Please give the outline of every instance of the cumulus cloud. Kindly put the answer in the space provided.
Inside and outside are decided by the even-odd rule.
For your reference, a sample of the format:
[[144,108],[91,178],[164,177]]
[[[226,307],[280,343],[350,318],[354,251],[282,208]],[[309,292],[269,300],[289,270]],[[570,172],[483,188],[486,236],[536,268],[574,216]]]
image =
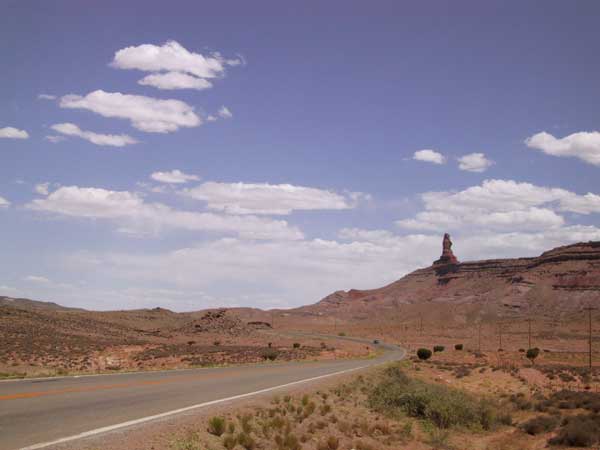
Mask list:
[[[248,306],[273,307],[272,298],[280,302],[277,306],[291,307],[312,303],[337,290],[354,288],[365,289],[381,287],[420,267],[427,267],[440,255],[442,234],[417,234],[399,235],[386,230],[342,229],[339,234],[340,240],[256,241],[228,238],[203,242],[171,251],[139,254],[121,253],[81,253],[70,256],[69,264],[97,279],[118,280],[125,285],[157,285],[184,292],[200,291],[220,302]],[[581,241],[600,240],[600,229],[592,226],[570,226],[550,230],[527,232],[496,232],[452,234],[457,255],[462,261],[488,258],[534,256],[553,247]],[[143,301],[141,293],[133,298]]]
[[189,51],[176,41],[169,41],[161,46],[150,44],[126,47],[117,51],[111,64],[114,67],[122,69],[135,69],[143,71],[156,72],[164,71],[189,73],[201,78],[214,78],[220,76],[224,70],[223,59],[217,56],[207,56]]
[[526,139],[525,142],[528,147],[540,150],[545,154],[562,157],[576,157],[583,161],[593,165],[600,166],[600,132],[595,131],[593,132],[580,132],[572,134],[562,138],[557,138],[546,132],[540,132]]
[[295,227],[289,226],[286,221],[265,219],[253,216],[243,217],[220,215],[208,212],[181,211],[160,203],[148,203],[138,194],[127,191],[113,191],[100,188],[69,186],[63,186],[41,199],[36,199],[25,205],[28,209],[66,216],[93,219],[103,219],[115,222],[121,232],[138,235],[155,234],[164,228],[226,233],[235,233],[246,239],[301,239],[304,235]]
[[37,98],[40,100],[55,100],[57,97],[58,96],[47,94],[39,94]]
[[152,86],[164,90],[187,89],[191,89],[202,90],[212,88],[212,83],[205,79],[196,77],[180,72],[166,72],[168,73],[150,74],[138,81],[138,84],[143,85]]
[[445,163],[446,159],[444,155],[434,150],[429,149],[420,150],[415,152],[413,156],[413,160],[428,162],[441,165]]
[[190,181],[195,181],[199,180],[199,177],[195,175],[187,174],[177,169],[165,172],[160,172],[160,171],[152,173],[150,177],[154,180],[163,183],[175,184],[179,184],[186,183]]
[[135,69],[153,73],[140,80],[139,84],[152,86],[162,89],[206,89],[212,87],[212,83],[208,79],[222,77],[225,73],[226,66],[236,66],[242,63],[241,59],[226,59],[216,52],[208,55],[203,55],[199,53],[191,52],[175,41],[169,41],[162,45],[145,44],[123,48],[117,51],[111,64],[114,68],[125,69]]
[[29,134],[25,130],[21,130],[13,127],[3,127],[5,128],[0,128],[0,138],[17,139],[25,139],[29,138]]
[[266,183],[255,184],[249,183],[230,183],[206,182],[196,187],[182,190],[182,194],[198,200],[206,201],[210,209],[218,210],[233,214],[261,214],[286,215],[295,210],[341,210],[354,208],[358,201],[362,198],[362,194],[354,193],[345,196],[331,191],[314,188],[284,184],[275,185]]
[[414,218],[396,221],[398,226],[410,229],[434,230],[457,229],[464,227],[478,227],[486,229],[541,229],[562,227],[566,220],[556,212],[571,212],[581,214],[600,213],[600,196],[592,193],[581,195],[559,188],[551,188],[510,180],[493,180],[486,180],[479,186],[473,186],[458,192],[428,192],[421,195],[425,210],[417,214]]
[[133,127],[145,132],[166,133],[177,131],[181,127],[196,127],[202,124],[202,120],[194,111],[193,107],[182,101],[173,99],[163,100],[144,96],[105,92],[101,90],[96,90],[84,96],[74,95],[61,96],[60,103],[61,108],[86,109],[106,117],[112,117],[130,120]]
[[229,109],[227,107],[223,106],[219,109],[218,114],[221,118],[227,119],[233,117],[233,115]]
[[0,209],[5,208],[9,206],[10,206],[10,202],[1,196],[0,197]]
[[486,158],[485,154],[481,153],[471,153],[458,158],[459,165],[459,169],[465,171],[476,172],[480,173],[486,171],[494,162]]
[[52,125],[50,128],[57,132],[70,136],[76,136],[88,141],[96,145],[121,147],[137,143],[138,141],[128,135],[123,134],[117,135],[98,134],[94,132],[81,130],[78,126],[72,123],[61,123]]

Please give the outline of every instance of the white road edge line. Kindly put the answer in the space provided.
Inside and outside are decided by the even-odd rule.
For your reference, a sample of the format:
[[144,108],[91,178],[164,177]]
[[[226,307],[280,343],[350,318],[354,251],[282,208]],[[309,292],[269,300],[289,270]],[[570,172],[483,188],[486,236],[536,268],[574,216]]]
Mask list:
[[200,408],[256,395],[295,385],[346,373],[358,370],[371,366],[367,365],[310,378],[297,381],[252,392],[225,398],[202,403],[150,416],[92,430],[78,434],[58,439],[54,441],[36,444],[21,448],[21,450],[33,450],[40,449],[59,444],[100,434],[135,425],[181,413]]

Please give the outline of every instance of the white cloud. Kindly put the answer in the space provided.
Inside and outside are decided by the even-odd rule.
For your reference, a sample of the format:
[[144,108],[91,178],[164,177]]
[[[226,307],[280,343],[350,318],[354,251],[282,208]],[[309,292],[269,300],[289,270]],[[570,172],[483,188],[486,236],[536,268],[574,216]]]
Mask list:
[[542,187],[527,183],[522,183],[511,180],[486,180],[479,186],[473,186],[458,192],[429,192],[421,195],[426,211],[419,212],[414,218],[400,220],[396,223],[403,228],[429,230],[459,229],[463,227],[479,227],[485,229],[542,229],[562,227],[566,220],[556,212],[571,212],[581,214],[600,213],[600,196],[592,193],[581,195],[562,189]]
[[486,156],[482,153],[471,153],[458,158],[459,165],[459,169],[465,171],[476,172],[480,173],[486,171],[494,162],[486,158]]
[[47,183],[40,183],[35,185],[34,190],[37,193],[41,195],[47,196],[49,193],[49,187],[50,183],[46,182]]
[[[272,299],[278,299],[282,307],[289,307],[310,304],[337,290],[354,288],[368,289],[381,287],[420,267],[429,266],[440,255],[442,234],[428,235],[420,234],[398,235],[385,230],[342,229],[340,233],[341,241],[320,239],[291,241],[248,241],[232,238],[209,241],[167,252],[138,254],[114,253],[80,253],[69,257],[68,264],[84,274],[88,273],[95,279],[117,280],[127,286],[148,284],[182,292],[202,292],[220,302],[247,306],[270,307]],[[581,241],[600,240],[600,229],[592,226],[572,226],[536,232],[476,233],[453,234],[454,250],[461,261],[505,257],[535,256],[553,247]],[[141,294],[131,296],[138,301],[144,301]],[[187,303],[181,303],[180,308],[189,307]]]
[[219,109],[218,114],[221,118],[227,119],[233,117],[233,115],[229,109],[227,107],[223,106]]
[[540,132],[526,139],[525,142],[528,147],[540,150],[544,153],[555,156],[564,157],[575,157],[593,165],[600,166],[600,132],[595,131],[593,132],[580,132],[572,134],[562,138],[557,138],[546,132]]
[[12,127],[3,127],[5,128],[0,128],[0,138],[17,139],[25,139],[29,138],[29,134],[24,130],[20,130],[16,128]]
[[187,174],[177,169],[171,171],[165,172],[155,172],[151,174],[151,178],[156,181],[164,183],[175,184],[180,184],[185,183],[191,181],[195,181],[199,180],[199,176]]
[[434,150],[428,149],[420,150],[414,153],[413,158],[415,160],[433,163],[436,164],[443,164],[447,161],[444,155]]
[[189,51],[176,41],[169,41],[161,46],[146,44],[127,47],[117,51],[111,64],[114,67],[122,69],[134,69],[151,72],[159,72],[163,71],[188,73],[200,78],[214,78],[222,75],[225,69],[223,59],[218,55],[207,56]]
[[304,236],[298,228],[288,225],[287,221],[266,219],[253,216],[242,217],[222,215],[206,212],[181,211],[160,203],[148,203],[138,194],[127,191],[114,191],[98,188],[71,186],[65,186],[59,188],[42,199],[36,199],[26,205],[28,209],[73,217],[111,220],[119,226],[118,230],[125,233],[139,235],[155,234],[165,228],[224,233],[235,233],[246,239],[300,239]]
[[182,101],[173,99],[163,100],[150,97],[106,92],[98,89],[84,96],[74,95],[61,96],[60,103],[61,108],[86,109],[106,117],[112,117],[131,120],[132,126],[142,131],[161,133],[175,132],[181,127],[196,127],[202,124],[202,120],[194,111],[193,107]]
[[0,196],[0,209],[2,208],[6,208],[6,207],[10,206],[11,203],[9,201],[4,198]]
[[72,123],[61,123],[52,125],[50,128],[57,132],[70,136],[76,136],[88,141],[96,145],[121,147],[137,143],[135,139],[128,135],[123,134],[119,135],[113,135],[99,134],[94,132],[81,130],[78,126]]
[[25,277],[24,276],[24,280],[29,282],[38,283],[42,283],[47,284],[45,283],[50,283],[50,280],[48,278],[41,276],[33,275],[29,275]]
[[212,115],[208,115],[206,118],[207,122],[213,122],[218,120],[218,118],[217,117]]
[[210,209],[218,210],[233,214],[263,214],[286,215],[295,210],[341,210],[354,208],[363,195],[355,193],[344,196],[331,191],[314,188],[284,184],[274,185],[266,183],[255,184],[247,183],[230,183],[206,182],[196,187],[182,190],[182,194],[198,200],[206,201]]
[[55,100],[57,97],[58,96],[46,94],[39,94],[37,98],[41,100]]
[[150,74],[138,81],[138,84],[152,86],[164,90],[187,89],[191,89],[202,90],[212,88],[212,83],[204,78],[199,78],[180,72],[168,72],[166,73]]

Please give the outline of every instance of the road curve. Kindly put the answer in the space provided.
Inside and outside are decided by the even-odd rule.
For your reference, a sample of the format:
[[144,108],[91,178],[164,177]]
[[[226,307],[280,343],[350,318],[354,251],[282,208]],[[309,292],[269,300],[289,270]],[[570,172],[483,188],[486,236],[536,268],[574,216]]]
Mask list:
[[283,390],[292,385],[349,372],[403,358],[406,352],[402,349],[388,344],[379,344],[380,349],[385,350],[378,358],[366,360],[343,360],[312,362],[299,362],[170,371],[22,380],[0,382],[0,450],[49,448],[57,444],[145,422],[214,404],[276,390]]

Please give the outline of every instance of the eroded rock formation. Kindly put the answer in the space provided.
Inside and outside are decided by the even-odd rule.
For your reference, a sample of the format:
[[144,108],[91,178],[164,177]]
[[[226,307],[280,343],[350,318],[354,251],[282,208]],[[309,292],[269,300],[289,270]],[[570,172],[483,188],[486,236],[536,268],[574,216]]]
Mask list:
[[457,264],[458,260],[453,253],[452,248],[452,242],[448,233],[445,233],[443,239],[443,247],[442,254],[440,258],[434,262],[434,265],[447,264]]

